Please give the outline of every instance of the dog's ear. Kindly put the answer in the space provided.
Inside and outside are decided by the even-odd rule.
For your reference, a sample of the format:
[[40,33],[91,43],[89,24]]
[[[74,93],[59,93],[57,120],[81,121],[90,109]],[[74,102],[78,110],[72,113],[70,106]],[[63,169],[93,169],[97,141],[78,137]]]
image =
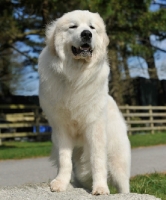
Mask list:
[[54,21],[52,22],[46,26],[46,44],[52,53],[55,53],[56,52],[55,47],[55,33],[56,25],[56,21]]
[[58,20],[57,20],[47,25],[46,30],[46,44],[51,52],[54,54],[57,54],[61,60],[63,60],[65,56],[64,54],[63,47],[64,47],[63,40],[63,33],[62,35],[61,30],[58,26]]

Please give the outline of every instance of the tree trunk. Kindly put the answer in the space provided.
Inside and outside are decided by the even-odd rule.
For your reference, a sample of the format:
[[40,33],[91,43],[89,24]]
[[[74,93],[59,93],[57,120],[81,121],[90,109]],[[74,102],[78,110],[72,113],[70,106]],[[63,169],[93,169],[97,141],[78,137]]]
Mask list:
[[119,63],[118,62],[117,54],[116,50],[111,50],[109,51],[110,59],[110,67],[111,71],[110,75],[109,92],[111,96],[115,99],[118,104],[122,105],[123,103],[122,89],[121,80],[122,82],[120,72],[118,66]]
[[150,79],[158,79],[157,72],[155,65],[154,57],[153,55],[154,53],[150,42],[150,38],[149,37],[145,37],[141,40],[142,42],[142,44],[146,46],[149,50],[149,52],[146,52],[144,56],[142,57],[144,57],[146,61],[148,66],[148,70]]

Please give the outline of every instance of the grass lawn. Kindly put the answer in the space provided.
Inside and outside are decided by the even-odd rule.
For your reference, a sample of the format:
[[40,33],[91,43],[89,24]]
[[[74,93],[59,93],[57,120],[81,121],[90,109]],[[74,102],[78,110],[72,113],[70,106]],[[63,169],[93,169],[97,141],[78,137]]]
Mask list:
[[29,158],[36,157],[49,156],[51,151],[51,142],[18,142],[12,141],[14,142],[4,142],[2,146],[0,146],[0,160],[11,159],[18,159]]
[[129,137],[131,143],[131,147],[133,148],[140,147],[152,146],[157,145],[166,144],[166,132],[160,132],[162,133],[148,134],[150,133],[144,134],[138,134],[130,136]]
[[[166,174],[162,173],[155,173],[153,174],[139,175],[134,177],[130,179],[130,191],[131,193],[146,194],[152,195],[158,198],[161,198],[162,200],[166,200],[166,186],[165,188],[166,182]],[[110,190],[112,194],[116,193],[116,190],[111,185]]]
[[[11,159],[21,159],[25,158],[36,157],[49,156],[51,151],[51,142],[18,142],[12,141],[14,142],[3,142],[3,144],[4,145],[0,146],[0,160]],[[145,146],[151,146],[155,145],[166,144],[166,133],[157,133],[155,134],[137,134],[129,137],[131,144],[131,146],[132,148]]]
[[133,193],[148,194],[153,195],[157,197],[163,199],[161,200],[166,200],[166,174],[162,173],[153,173],[155,174],[143,175],[136,176],[130,179],[132,180],[130,182],[131,186],[131,192]]

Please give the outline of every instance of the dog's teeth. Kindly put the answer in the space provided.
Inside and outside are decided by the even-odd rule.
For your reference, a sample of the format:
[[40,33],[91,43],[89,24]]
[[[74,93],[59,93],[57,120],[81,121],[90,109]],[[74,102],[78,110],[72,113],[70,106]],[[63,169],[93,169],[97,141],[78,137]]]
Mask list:
[[91,48],[84,48],[80,47],[80,50],[87,51],[91,50],[89,49]]

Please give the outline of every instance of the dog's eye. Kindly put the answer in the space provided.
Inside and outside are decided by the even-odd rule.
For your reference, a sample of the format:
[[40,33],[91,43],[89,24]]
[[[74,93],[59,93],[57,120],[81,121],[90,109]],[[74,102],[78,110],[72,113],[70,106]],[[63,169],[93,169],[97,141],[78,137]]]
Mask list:
[[75,25],[69,27],[70,29],[74,29],[78,27]]
[[91,29],[95,29],[95,27],[91,25],[90,27]]

